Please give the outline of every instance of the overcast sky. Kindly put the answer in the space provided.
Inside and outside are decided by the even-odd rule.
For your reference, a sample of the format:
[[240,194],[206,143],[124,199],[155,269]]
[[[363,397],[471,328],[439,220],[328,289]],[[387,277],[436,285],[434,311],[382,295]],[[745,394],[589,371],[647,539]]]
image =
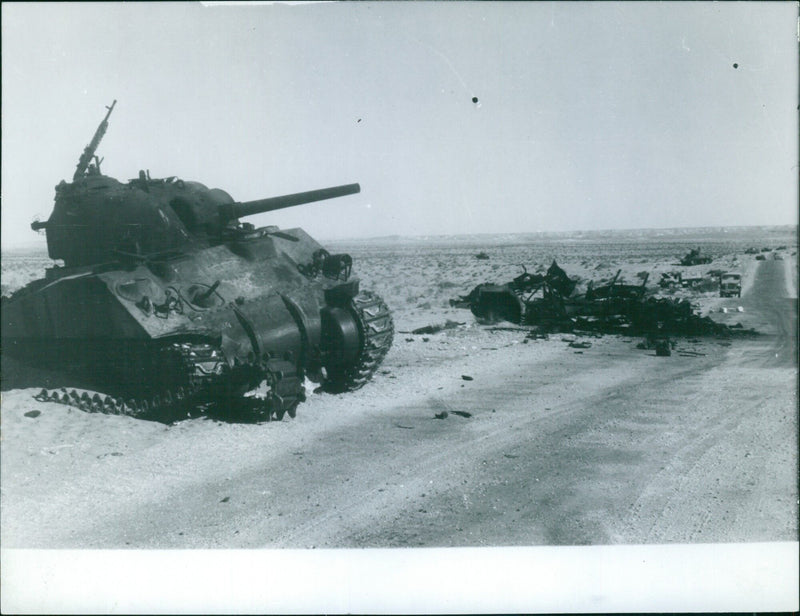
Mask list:
[[71,176],[79,156],[113,99],[119,100],[100,150],[104,173],[125,181],[147,168],[153,177],[176,176],[226,190],[238,201],[360,181],[361,194],[253,218],[255,223],[301,226],[319,239],[400,235],[703,226],[788,224],[797,222],[798,92],[797,4],[793,3],[444,3],[412,2],[227,6],[180,3],[2,4],[2,246],[38,239],[28,224],[50,216],[56,183]]

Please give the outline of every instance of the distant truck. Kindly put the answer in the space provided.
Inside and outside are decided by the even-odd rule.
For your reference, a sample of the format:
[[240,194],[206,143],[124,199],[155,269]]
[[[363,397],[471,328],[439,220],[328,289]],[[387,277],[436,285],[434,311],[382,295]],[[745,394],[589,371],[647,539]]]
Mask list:
[[733,272],[720,274],[720,297],[741,297],[741,274]]

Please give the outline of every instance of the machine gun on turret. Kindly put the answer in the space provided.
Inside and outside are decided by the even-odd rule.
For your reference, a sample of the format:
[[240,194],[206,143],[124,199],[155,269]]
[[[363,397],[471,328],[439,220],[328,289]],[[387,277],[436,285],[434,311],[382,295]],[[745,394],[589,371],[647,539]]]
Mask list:
[[111,106],[106,107],[108,111],[105,117],[98,127],[91,141],[85,148],[81,155],[73,177],[73,181],[77,181],[86,174],[89,169],[90,162],[94,157],[96,173],[100,172],[100,161],[95,154],[96,150],[100,143],[108,127],[108,120],[117,102],[115,98]]

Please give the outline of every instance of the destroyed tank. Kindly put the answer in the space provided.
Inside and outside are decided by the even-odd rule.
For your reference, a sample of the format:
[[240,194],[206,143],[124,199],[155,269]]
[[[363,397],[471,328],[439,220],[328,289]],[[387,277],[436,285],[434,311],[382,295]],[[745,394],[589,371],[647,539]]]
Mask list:
[[680,261],[680,265],[685,266],[693,266],[703,264],[707,264],[712,262],[712,257],[701,254],[701,248],[691,249]]
[[393,342],[393,322],[389,309],[378,295],[361,289],[348,254],[331,254],[300,228],[257,227],[239,219],[255,214],[358,193],[358,183],[238,203],[226,191],[171,177],[153,180],[148,171],[125,183],[102,174],[95,151],[106,131],[115,100],[80,158],[71,183],[63,181],[56,187],[55,205],[47,222],[33,222],[32,229],[45,231],[50,259],[64,261],[46,270],[45,278],[32,282],[2,302],[2,351],[25,362],[91,376],[91,382],[101,384],[104,397],[42,391],[43,398],[106,410],[156,418],[212,400],[234,406],[245,402],[266,418],[294,416],[297,405],[305,399],[305,377],[332,391],[341,392],[361,388],[373,375]]

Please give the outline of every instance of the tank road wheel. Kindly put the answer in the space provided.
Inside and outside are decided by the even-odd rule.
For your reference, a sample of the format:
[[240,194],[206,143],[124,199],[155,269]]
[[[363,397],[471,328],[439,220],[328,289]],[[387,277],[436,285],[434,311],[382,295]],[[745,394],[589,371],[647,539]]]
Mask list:
[[364,291],[355,296],[346,308],[329,307],[323,314],[323,343],[328,358],[325,366],[327,374],[325,389],[334,392],[355,391],[371,379],[392,344],[394,332],[394,324],[389,308],[378,295]]

